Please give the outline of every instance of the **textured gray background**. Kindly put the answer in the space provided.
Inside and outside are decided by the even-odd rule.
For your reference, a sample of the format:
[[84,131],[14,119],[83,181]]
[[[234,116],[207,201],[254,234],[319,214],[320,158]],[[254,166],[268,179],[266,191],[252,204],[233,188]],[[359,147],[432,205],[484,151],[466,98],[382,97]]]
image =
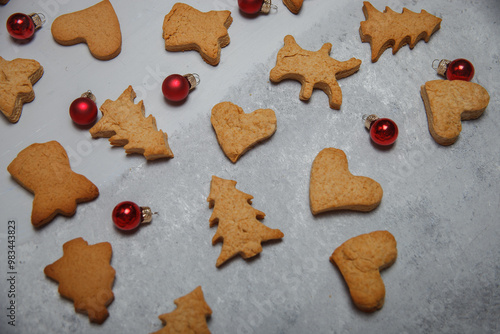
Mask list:
[[[400,13],[403,7],[416,11],[423,9],[443,19],[440,30],[426,43],[420,41],[412,51],[406,45],[395,56],[388,49],[374,65],[370,60],[370,44],[361,42],[358,30],[363,17],[361,1],[305,0],[300,15],[293,15],[277,0],[278,11],[252,18],[241,16],[235,0],[190,0],[185,2],[202,11],[230,9],[234,20],[229,30],[231,42],[222,52],[221,63],[216,67],[205,64],[197,52],[165,52],[160,28],[174,1],[112,1],[123,29],[123,52],[107,63],[92,58],[84,45],[64,47],[53,42],[49,27],[56,16],[91,6],[97,1],[14,0],[0,8],[0,23],[14,12],[45,12],[48,21],[29,44],[13,43],[4,29],[0,29],[0,55],[6,58],[35,58],[45,67],[45,74],[35,86],[36,100],[25,106],[18,125],[0,119],[0,251],[0,333],[150,333],[163,327],[156,316],[176,309],[172,301],[201,285],[213,314],[207,325],[213,333],[331,333],[498,332],[500,308],[499,274],[500,204],[500,123],[499,118],[500,2],[459,0],[387,1],[375,0],[371,3],[381,11],[387,6]],[[58,217],[38,231],[29,224],[33,196],[12,180],[5,167],[30,143],[58,140],[68,152],[73,170],[86,176],[100,188],[100,196],[94,201],[79,205],[75,217]],[[74,126],[67,113],[70,102],[90,88],[102,104],[105,99],[115,100],[128,85],[132,85],[161,130],[167,131],[175,159],[148,163],[141,155],[126,156],[122,148],[111,148],[106,139],[92,140],[88,132]],[[43,268],[62,256],[62,243],[81,236],[91,244],[109,240],[113,248],[112,266],[116,269],[115,299],[109,308],[110,316],[103,325],[90,324],[86,316],[74,312],[72,303],[59,296],[56,283],[44,277]],[[492,99],[483,117],[465,123],[458,141],[451,147],[438,146],[431,138],[419,89],[426,81],[440,78],[430,66],[434,59],[468,58],[476,67],[475,81],[487,89]],[[283,241],[264,245],[262,254],[249,262],[238,257],[219,269],[214,266],[222,245],[210,245],[216,228],[209,228],[210,210],[206,201],[212,175],[238,181],[237,188],[254,196],[253,207],[266,213],[263,224],[284,231]],[[381,273],[387,289],[385,307],[372,315],[356,311],[341,275],[328,259],[334,249],[350,237],[380,229],[387,229],[397,238],[399,255],[395,265]],[[341,212],[311,216],[308,199],[309,175],[313,158],[326,146],[345,150],[352,174],[373,177],[385,189],[381,205],[371,213]],[[326,42],[333,43],[332,56],[340,61],[355,57],[363,61],[358,73],[339,81],[344,95],[340,111],[329,109],[326,94],[316,90],[308,103],[298,100],[300,84],[292,80],[272,85],[267,78],[286,34],[292,34],[303,49],[317,50]],[[220,150],[210,123],[210,109],[220,101],[231,101],[249,112],[259,108],[271,108],[277,113],[278,129],[274,136],[232,164]],[[110,219],[112,209],[121,200],[131,200],[159,212],[151,224],[128,236],[116,231]],[[17,327],[7,326],[6,235],[9,218],[17,221]],[[394,147],[384,151],[372,145],[360,117],[369,112],[394,119],[401,133]],[[198,73],[202,81],[181,106],[166,104],[160,90],[161,80],[170,73]]]

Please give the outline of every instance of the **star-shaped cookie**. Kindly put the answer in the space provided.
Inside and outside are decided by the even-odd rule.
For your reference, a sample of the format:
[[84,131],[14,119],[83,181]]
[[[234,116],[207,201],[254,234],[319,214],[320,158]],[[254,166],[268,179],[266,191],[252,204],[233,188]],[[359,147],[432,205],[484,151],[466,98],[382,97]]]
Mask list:
[[24,103],[32,102],[35,97],[32,85],[36,83],[40,79],[43,74],[43,67],[37,61],[30,59],[25,59],[17,58],[9,62],[0,56],[0,109],[10,122],[15,123],[19,120]]
[[383,191],[379,183],[368,177],[352,175],[348,168],[348,161],[345,154],[342,150],[334,148],[325,148],[317,155],[312,164],[310,180],[310,206],[311,210],[314,215],[328,211],[337,210],[371,211],[379,205],[382,199]]
[[165,48],[169,51],[181,51],[194,50],[198,51],[204,60],[211,65],[217,65],[220,61],[221,48],[229,45],[230,39],[227,30],[232,22],[231,12],[226,10],[218,11],[201,12],[194,8],[184,3],[176,3],[165,17],[163,25],[163,37],[165,41]]
[[217,139],[222,149],[228,158],[234,163],[246,152],[258,143],[272,136],[275,132],[277,122],[275,112],[271,109],[260,109],[248,114],[244,113],[242,108],[230,102],[221,102],[213,107],[211,117],[211,123],[216,133]]
[[285,79],[293,79],[301,82],[302,86],[299,97],[302,100],[309,100],[315,87],[324,91],[328,95],[330,107],[334,109],[340,109],[342,101],[342,93],[337,80],[351,75],[359,70],[362,61],[353,57],[347,61],[337,61],[329,56],[332,46],[330,43],[325,43],[320,50],[314,52],[302,49],[296,42],[293,36],[287,35],[284,39],[284,47],[278,52],[276,66],[270,71],[270,80],[273,82],[279,82]]
[[110,264],[112,253],[112,247],[108,242],[104,242],[89,246],[87,242],[81,238],[77,238],[67,242],[63,246],[63,257],[52,264],[45,267],[44,272],[47,277],[53,279],[59,283],[58,291],[64,297],[72,300],[76,311],[88,315],[90,321],[99,324],[103,323],[109,315],[107,307],[114,299],[112,288],[115,276],[115,271]]
[[14,179],[24,187],[34,193],[33,207],[31,219],[34,226],[39,227],[49,222],[58,214],[71,217],[76,211],[77,203],[90,201],[96,198],[99,193],[98,188],[84,176],[71,171],[68,155],[62,146],[56,140],[41,144],[35,143],[22,150],[10,164],[7,169]]
[[130,85],[120,96],[116,101],[106,100],[100,108],[103,116],[89,131],[93,138],[98,138],[103,137],[108,138],[111,145],[124,147],[127,154],[137,153],[145,156],[147,160],[153,160],[163,158],[173,158],[173,154],[168,144],[167,138],[167,134],[162,131],[157,129],[155,118],[150,114],[146,119],[144,105],[142,100],[138,103],[134,105],[134,101],[136,94]]
[[182,334],[186,333],[201,334],[211,334],[205,319],[213,313],[211,309],[204,299],[202,288],[199,286],[188,294],[173,301],[178,307],[172,312],[163,314],[158,317],[166,326],[153,334]]

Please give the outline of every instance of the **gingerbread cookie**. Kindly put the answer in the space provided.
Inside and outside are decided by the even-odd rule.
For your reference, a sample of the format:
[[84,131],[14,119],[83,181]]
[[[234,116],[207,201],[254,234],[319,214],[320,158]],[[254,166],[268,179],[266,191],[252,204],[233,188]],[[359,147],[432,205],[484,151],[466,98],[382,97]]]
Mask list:
[[252,196],[236,189],[236,181],[223,179],[213,176],[211,183],[210,193],[207,199],[210,208],[214,208],[213,212],[209,220],[211,227],[218,223],[218,228],[212,240],[213,245],[219,242],[223,242],[222,250],[216,264],[217,267],[221,266],[226,261],[239,254],[245,259],[252,257],[258,254],[262,251],[261,243],[270,240],[275,240],[283,238],[283,233],[278,229],[272,229],[262,224],[258,219],[263,219],[266,215],[258,210],[254,209],[251,205]]
[[44,272],[46,276],[58,282],[59,286],[58,291],[62,296],[71,300],[74,302],[75,311],[88,315],[90,321],[99,324],[103,323],[109,315],[107,307],[114,299],[112,288],[115,276],[115,270],[110,266],[110,262],[112,254],[112,247],[108,242],[104,242],[89,246],[87,242],[82,238],[77,238],[67,242],[63,246],[63,257],[52,264],[45,267]]
[[52,35],[56,42],[62,45],[68,46],[80,43],[86,43],[92,55],[96,58],[102,60],[109,60],[115,58],[121,51],[122,39],[119,21],[112,5],[109,0],[104,0],[88,8],[75,12],[59,16],[54,21],[51,28]]
[[165,41],[165,48],[169,51],[181,51],[196,50],[208,64],[216,66],[220,61],[220,57],[221,49],[229,44],[230,40],[227,30],[232,22],[231,12],[226,10],[222,11],[217,11],[201,12],[194,8],[184,3],[176,3],[165,17],[163,25],[163,37]]
[[363,4],[363,10],[366,20],[360,23],[360,34],[362,42],[366,42],[370,43],[372,52],[371,61],[375,63],[387,48],[393,48],[393,55],[404,45],[409,44],[410,49],[413,49],[417,42],[423,40],[427,43],[433,33],[439,30],[442,19],[430,14],[423,9],[420,13],[416,13],[404,8],[402,13],[397,13],[388,7],[386,7],[383,13],[374,8],[369,2],[365,1]]
[[270,109],[259,109],[249,114],[245,114],[242,108],[230,102],[221,102],[213,107],[211,117],[211,122],[217,136],[217,139],[222,149],[228,158],[234,163],[246,152],[258,143],[270,137],[275,133],[277,120],[274,111]]
[[76,211],[77,204],[95,199],[99,194],[98,188],[84,176],[73,172],[70,166],[69,159],[63,147],[56,140],[41,144],[33,144],[22,150],[10,164],[7,169],[14,179],[25,188],[34,193],[34,197],[31,221],[36,228],[49,222],[58,214],[71,217]]
[[162,131],[157,129],[155,118],[150,114],[146,119],[144,105],[142,100],[137,104],[133,104],[136,94],[130,85],[120,96],[116,101],[106,100],[100,108],[103,116],[89,131],[93,138],[98,138],[103,137],[108,138],[111,145],[124,147],[127,154],[137,153],[145,156],[147,160],[153,160],[163,158],[173,158],[173,154],[168,144],[167,138],[167,134]]
[[43,68],[36,60],[28,59],[23,59],[17,58],[9,62],[0,56],[0,110],[7,118],[10,122],[15,123],[19,120],[22,112],[23,104],[33,101],[35,96],[32,86],[41,78],[44,72]]
[[303,2],[303,0],[283,0],[283,4],[293,13],[297,15],[300,10],[302,6]]
[[436,142],[442,145],[451,145],[457,140],[462,128],[461,121],[466,120],[476,119],[480,117],[488,105],[490,97],[488,93],[481,85],[467,81],[457,80],[434,80],[427,82],[421,86],[421,96],[424,102],[428,123],[429,131]]
[[348,286],[350,293],[352,299],[357,308],[365,312],[373,312],[383,307],[385,298],[385,288],[384,283],[380,275],[380,270],[390,267],[395,261],[397,257],[397,244],[393,235],[387,231],[377,231],[366,234],[363,234],[348,240],[336,249],[330,257],[330,261],[337,266],[344,278]]
[[278,52],[276,66],[270,71],[270,80],[276,83],[286,79],[293,79],[301,82],[302,86],[299,97],[302,100],[309,100],[315,87],[324,91],[328,95],[330,108],[336,109],[340,109],[342,101],[342,93],[337,80],[351,75],[357,71],[361,64],[361,60],[354,58],[343,62],[335,60],[329,56],[332,46],[330,43],[324,44],[320,50],[314,52],[302,49],[291,35],[287,35],[284,39],[285,46]]
[[207,317],[210,317],[212,313],[211,309],[204,299],[202,288],[199,285],[197,288],[188,294],[173,301],[178,307],[172,312],[160,315],[159,318],[162,322],[166,326],[160,330],[151,334],[182,334],[186,333],[201,334],[210,334],[206,321]]
[[313,215],[328,211],[339,210],[371,211],[379,205],[382,199],[383,191],[381,185],[370,178],[362,176],[354,176],[349,171],[347,157],[343,151],[335,148],[324,148],[316,157],[312,165],[310,181],[310,207]]

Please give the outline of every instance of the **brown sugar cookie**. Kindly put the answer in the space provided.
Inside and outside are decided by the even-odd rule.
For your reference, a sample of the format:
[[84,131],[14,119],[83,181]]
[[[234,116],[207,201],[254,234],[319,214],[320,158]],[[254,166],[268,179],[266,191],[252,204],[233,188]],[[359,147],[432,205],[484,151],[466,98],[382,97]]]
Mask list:
[[283,4],[293,13],[297,15],[300,10],[302,6],[303,2],[303,0],[283,0]]
[[188,294],[173,301],[178,307],[172,312],[160,315],[159,318],[165,326],[165,327],[151,334],[182,334],[186,333],[201,334],[211,334],[206,322],[207,317],[210,317],[212,313],[211,309],[204,299],[202,288],[199,286]]
[[10,0],[0,0],[0,5],[4,5],[8,3]]
[[372,6],[370,2],[365,1],[363,4],[363,10],[366,20],[360,23],[360,34],[362,42],[366,42],[370,43],[372,52],[371,61],[376,62],[386,49],[392,47],[394,55],[404,45],[408,44],[412,50],[419,40],[423,40],[427,43],[433,33],[439,30],[442,19],[435,16],[423,10],[419,14],[404,8],[402,13],[397,13],[388,7],[385,8],[384,12],[380,12]]
[[397,255],[397,244],[393,235],[387,231],[376,231],[367,234],[363,234],[348,240],[336,249],[330,257],[330,261],[337,266],[344,278],[348,286],[350,293],[352,299],[357,308],[365,312],[373,312],[383,307],[385,298],[385,286],[380,274],[380,270],[390,267],[396,261]]
[[59,286],[58,291],[62,296],[71,300],[74,302],[75,311],[82,313],[87,314],[91,322],[100,324],[104,322],[109,315],[107,307],[114,299],[112,288],[115,276],[115,270],[111,267],[110,262],[112,255],[112,248],[109,242],[104,242],[89,246],[87,242],[82,238],[77,238],[67,242],[63,246],[63,256],[58,260],[52,264],[45,267],[44,272],[46,276],[58,282]]
[[17,58],[9,62],[0,56],[0,109],[10,122],[14,123],[18,122],[22,112],[23,104],[33,101],[35,96],[32,86],[41,78],[44,72],[43,67],[35,60]]
[[75,12],[62,15],[56,18],[52,24],[51,29],[53,37],[57,43],[67,46],[74,45],[80,43],[86,43],[92,55],[96,58],[102,60],[109,60],[115,58],[121,51],[122,39],[119,21],[112,5],[109,0],[104,0],[88,8]]
[[223,179],[212,175],[210,193],[207,199],[210,208],[214,208],[211,216],[209,220],[211,228],[218,223],[218,228],[212,240],[213,245],[219,242],[223,242],[222,250],[216,264],[217,267],[221,266],[226,261],[239,254],[245,259],[252,257],[262,252],[261,242],[280,239],[285,235],[278,229],[272,229],[261,223],[258,219],[263,219],[266,215],[258,210],[254,209],[251,205],[252,196],[236,189],[236,181]]
[[313,215],[328,211],[339,210],[371,211],[377,207],[380,203],[383,195],[383,191],[381,185],[370,178],[362,176],[354,176],[349,171],[347,157],[343,151],[335,148],[324,148],[316,157],[312,165],[310,181],[310,207]]
[[242,108],[230,102],[221,102],[213,107],[211,115],[211,123],[216,133],[217,139],[222,149],[228,158],[234,163],[246,152],[258,143],[270,137],[275,133],[277,120],[274,111],[270,109],[259,109],[249,114],[245,114]]
[[167,51],[181,51],[196,50],[208,64],[216,66],[220,61],[221,49],[229,44],[230,40],[227,30],[232,22],[231,12],[227,10],[217,11],[201,12],[194,8],[184,3],[176,3],[165,17],[163,25],[163,37],[165,41],[165,47]]
[[329,56],[332,46],[330,43],[324,44],[320,50],[314,52],[302,49],[291,35],[287,35],[284,39],[284,47],[278,52],[276,66],[270,71],[270,80],[276,83],[286,79],[291,79],[299,81],[302,85],[299,97],[302,100],[309,100],[315,87],[324,91],[328,95],[330,108],[336,109],[340,109],[342,101],[342,92],[338,84],[337,80],[351,75],[357,71],[361,64],[361,60],[354,58],[343,62],[335,60]]
[[428,123],[429,131],[436,142],[442,145],[451,145],[457,140],[462,128],[461,121],[466,120],[476,119],[480,117],[488,105],[490,97],[488,93],[481,85],[467,81],[457,80],[434,80],[427,82],[421,86],[421,96],[424,102]]
[[95,199],[99,194],[98,188],[84,176],[73,172],[70,166],[68,155],[62,146],[56,140],[41,144],[34,143],[21,151],[9,165],[7,170],[17,182],[34,194],[34,198],[31,219],[33,226],[38,227],[50,222],[58,214],[71,217],[76,211],[77,204]]
[[103,116],[89,131],[93,138],[108,138],[111,145],[124,147],[127,154],[143,154],[147,160],[154,160],[162,158],[173,158],[173,154],[169,147],[167,134],[162,131],[157,129],[155,118],[150,114],[146,119],[144,105],[142,100],[137,104],[133,104],[136,94],[130,85],[120,96],[116,101],[106,100],[100,108]]

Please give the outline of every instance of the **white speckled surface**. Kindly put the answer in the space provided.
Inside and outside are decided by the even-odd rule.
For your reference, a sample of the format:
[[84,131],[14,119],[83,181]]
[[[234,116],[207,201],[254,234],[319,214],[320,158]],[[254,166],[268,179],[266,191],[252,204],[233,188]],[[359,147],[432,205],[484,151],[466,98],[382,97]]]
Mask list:
[[[0,120],[0,333],[149,333],[162,328],[158,315],[174,310],[173,300],[201,285],[213,314],[207,325],[213,333],[491,333],[499,331],[500,297],[500,144],[499,98],[500,82],[500,4],[497,0],[397,1],[371,1],[379,11],[387,6],[400,13],[403,7],[416,11],[423,9],[443,19],[440,30],[426,43],[420,41],[412,51],[406,45],[395,55],[388,49],[375,64],[370,62],[370,44],[361,42],[358,30],[363,17],[361,0],[305,0],[300,15],[293,15],[277,0],[278,11],[250,19],[239,13],[236,0],[185,0],[200,11],[230,9],[234,20],[229,30],[231,42],[223,51],[218,67],[207,65],[196,52],[166,53],[161,35],[162,21],[175,1],[112,1],[122,26],[123,48],[118,58],[104,62],[91,57],[85,45],[62,47],[53,41],[49,27],[56,16],[91,6],[96,0],[12,0],[0,9],[0,23],[14,12],[45,12],[48,21],[29,44],[15,44],[4,28],[0,29],[0,55],[6,59],[35,58],[46,68],[43,78],[34,86],[36,100],[24,106],[19,124]],[[79,205],[75,217],[58,217],[42,229],[34,230],[29,222],[33,196],[11,178],[6,168],[20,150],[33,143],[57,140],[68,150],[73,170],[90,178],[100,189],[98,200]],[[73,126],[68,114],[69,103],[90,88],[101,105],[107,98],[115,100],[128,85],[132,85],[161,129],[167,132],[175,158],[167,161],[147,162],[141,155],[126,156],[122,148],[112,148],[105,139],[91,140],[89,132]],[[103,325],[90,324],[86,316],[75,312],[72,303],[59,296],[56,283],[44,277],[43,268],[62,256],[62,243],[80,236],[92,244],[108,240],[113,246],[112,266],[116,269],[115,300],[109,307],[110,316]],[[430,65],[435,58],[467,58],[477,69],[473,81],[485,87],[492,97],[484,115],[477,120],[464,122],[459,140],[449,148],[437,145],[429,134],[419,87],[427,81],[439,78]],[[208,227],[211,211],[206,200],[212,175],[237,180],[239,189],[254,196],[253,207],[266,213],[263,224],[284,231],[284,240],[264,245],[262,254],[249,262],[237,257],[218,270],[214,264],[222,246],[210,244],[216,229]],[[355,310],[341,275],[328,259],[335,248],[350,237],[380,229],[388,229],[398,241],[398,260],[382,274],[387,289],[384,309],[369,315]],[[309,175],[313,158],[326,146],[345,150],[352,174],[368,176],[380,182],[385,192],[381,205],[371,213],[341,212],[311,216],[308,199]],[[272,85],[267,78],[286,34],[292,34],[303,49],[318,50],[326,41],[333,44],[331,55],[340,61],[355,57],[363,61],[358,73],[339,81],[344,95],[341,110],[330,110],[325,93],[316,90],[308,103],[298,100],[300,84],[292,80]],[[245,154],[235,165],[220,150],[210,122],[211,107],[222,101],[232,101],[248,112],[264,107],[275,110],[279,127],[273,137]],[[122,200],[130,200],[159,212],[152,223],[127,236],[115,230],[110,217],[113,207]],[[393,148],[384,151],[372,145],[360,117],[369,112],[394,119],[401,133]],[[196,72],[202,81],[182,105],[166,104],[159,87],[167,74]],[[7,237],[7,221],[16,220],[16,327],[8,325]]]

